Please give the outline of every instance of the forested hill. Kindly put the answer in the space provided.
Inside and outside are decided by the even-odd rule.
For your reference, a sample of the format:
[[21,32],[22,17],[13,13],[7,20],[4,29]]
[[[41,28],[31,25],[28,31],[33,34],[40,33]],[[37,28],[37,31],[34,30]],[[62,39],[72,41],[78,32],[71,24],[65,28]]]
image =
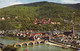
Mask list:
[[[72,26],[72,23],[71,25],[72,21],[74,15],[76,20],[75,21],[76,25],[75,29],[78,30],[80,29],[79,26],[80,28],[79,24],[80,26],[80,19],[79,21],[80,17],[80,11],[78,10],[73,9],[60,5],[54,3],[54,4],[50,2],[36,2],[38,3],[35,3],[31,4],[33,3],[29,4],[24,4],[11,6],[1,9],[0,10],[0,30],[11,30],[15,29],[22,30],[37,30],[46,31],[44,30],[48,31],[52,30],[51,31],[55,29],[56,28],[60,30],[70,30]],[[61,24],[60,25],[54,24],[40,24],[36,25],[34,24],[35,20],[35,18],[47,20],[47,19],[51,19],[52,22],[60,22]],[[5,20],[1,20],[1,18],[5,18]],[[75,12],[75,14],[72,13]]]

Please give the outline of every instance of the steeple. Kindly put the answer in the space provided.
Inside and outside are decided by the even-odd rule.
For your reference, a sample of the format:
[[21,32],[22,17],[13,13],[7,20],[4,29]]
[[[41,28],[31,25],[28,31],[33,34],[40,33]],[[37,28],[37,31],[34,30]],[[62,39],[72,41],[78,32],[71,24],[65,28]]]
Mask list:
[[74,30],[75,24],[75,12],[73,12],[73,22],[72,33],[72,37],[76,36],[75,35],[75,28]]

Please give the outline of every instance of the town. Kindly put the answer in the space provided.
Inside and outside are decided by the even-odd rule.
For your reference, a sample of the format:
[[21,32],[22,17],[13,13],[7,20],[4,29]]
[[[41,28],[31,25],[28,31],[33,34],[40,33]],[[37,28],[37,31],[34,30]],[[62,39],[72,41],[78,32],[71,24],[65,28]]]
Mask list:
[[[80,34],[78,33],[73,34],[73,31],[64,32],[58,31],[60,30],[55,30],[51,32],[52,31],[35,31],[31,30],[23,31],[10,31],[10,30],[6,32],[13,34],[12,35],[16,37],[21,37],[25,38],[26,37],[31,40],[34,41],[45,40],[49,40],[47,41],[50,42],[46,44],[52,43],[55,44],[58,44],[54,46],[61,45],[60,47],[65,48],[69,48],[68,47],[78,50],[79,50],[80,46]],[[7,34],[8,35],[4,35],[4,31],[1,32],[0,30],[0,36],[11,36]],[[63,46],[64,46],[65,47],[63,47]]]

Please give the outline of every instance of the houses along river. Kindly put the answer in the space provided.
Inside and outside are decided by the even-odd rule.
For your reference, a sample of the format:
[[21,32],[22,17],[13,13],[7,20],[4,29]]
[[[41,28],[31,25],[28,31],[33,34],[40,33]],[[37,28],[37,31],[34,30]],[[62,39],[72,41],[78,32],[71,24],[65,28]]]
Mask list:
[[[75,50],[68,48],[70,49],[64,49],[50,45],[42,44],[38,45],[26,47],[25,46],[17,49],[19,50],[17,51],[24,51],[22,50],[27,49],[29,51],[75,51]],[[13,39],[1,38],[0,39],[0,43],[3,43],[4,45],[13,44],[19,42],[24,42],[28,40],[21,40],[17,38]]]

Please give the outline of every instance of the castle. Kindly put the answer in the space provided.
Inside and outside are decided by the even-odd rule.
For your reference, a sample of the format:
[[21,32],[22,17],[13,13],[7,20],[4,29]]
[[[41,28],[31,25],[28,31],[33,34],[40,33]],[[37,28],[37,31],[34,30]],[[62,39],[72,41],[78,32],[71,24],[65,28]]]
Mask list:
[[60,22],[52,22],[51,19],[43,20],[45,19],[39,19],[35,18],[34,24],[60,24]]

